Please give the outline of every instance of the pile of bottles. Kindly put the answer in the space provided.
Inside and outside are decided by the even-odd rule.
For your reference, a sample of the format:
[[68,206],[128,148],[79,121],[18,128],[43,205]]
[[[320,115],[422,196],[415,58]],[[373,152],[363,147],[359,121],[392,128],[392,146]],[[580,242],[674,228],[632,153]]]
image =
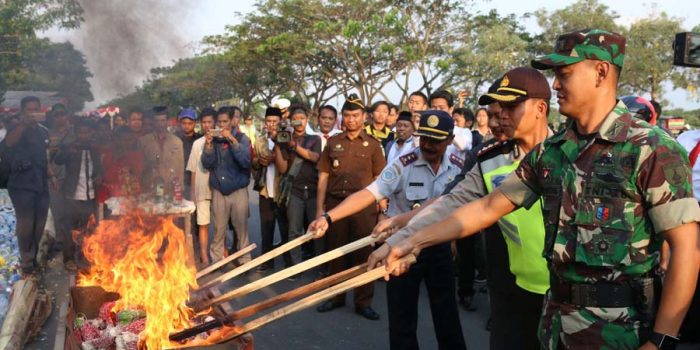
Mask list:
[[9,307],[9,300],[13,284],[20,279],[19,268],[19,250],[15,234],[16,222],[15,212],[8,195],[7,190],[0,190],[0,323],[1,325]]

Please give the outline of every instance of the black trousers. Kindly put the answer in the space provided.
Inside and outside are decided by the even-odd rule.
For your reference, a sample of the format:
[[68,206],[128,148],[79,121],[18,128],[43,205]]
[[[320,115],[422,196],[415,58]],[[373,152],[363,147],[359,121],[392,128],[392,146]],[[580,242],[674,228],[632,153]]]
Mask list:
[[415,263],[406,274],[399,277],[392,277],[387,284],[387,301],[389,314],[390,345],[392,350],[419,349],[416,332],[418,316],[418,302],[421,282],[424,280],[427,288],[434,328],[439,349],[467,349],[462,332],[455,295],[455,284],[453,266],[449,244],[441,244],[423,250]]
[[86,231],[88,225],[91,219],[95,219],[97,212],[97,205],[95,200],[84,200],[66,199],[67,215],[66,213],[67,225],[71,234],[63,241],[64,261],[68,261],[76,259],[76,248],[80,254],[80,249],[72,238],[72,232],[76,231],[82,234]]
[[490,335],[490,350],[497,350],[521,349],[526,350],[540,350],[540,344],[537,337],[537,331],[541,315],[544,296],[524,290],[516,285],[511,288],[503,289],[490,289],[491,322],[492,328]]
[[[260,212],[262,254],[269,252],[273,247],[275,228],[276,223],[279,227],[280,236],[282,244],[289,242],[289,232],[286,208],[278,206],[272,198],[268,198],[261,195],[259,197],[259,214]],[[292,265],[291,253],[287,252],[282,255],[287,266]],[[274,259],[265,264],[269,267],[274,267]]]
[[36,261],[36,255],[38,250],[38,246],[45,229],[49,206],[49,195],[48,191],[42,192],[10,188],[8,190],[12,203],[14,207],[17,221],[16,228],[16,233],[20,254],[20,264],[22,269],[29,270],[39,266]]

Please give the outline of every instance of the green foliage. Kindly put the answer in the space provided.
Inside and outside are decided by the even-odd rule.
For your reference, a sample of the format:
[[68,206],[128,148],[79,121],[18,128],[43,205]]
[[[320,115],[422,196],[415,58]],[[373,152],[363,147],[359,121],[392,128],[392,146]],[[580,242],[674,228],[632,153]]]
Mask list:
[[67,98],[69,108],[73,110],[81,110],[86,101],[92,101],[93,97],[88,80],[92,75],[86,66],[86,62],[82,53],[74,48],[71,43],[52,43],[47,39],[40,39],[35,42],[31,50],[26,55],[26,61],[21,69],[13,70],[11,74],[7,74],[7,89],[14,90],[57,91]]
[[663,12],[658,15],[640,19],[631,24],[630,28],[627,32],[627,41],[623,72],[620,80],[622,86],[627,88],[632,94],[643,95],[649,94],[652,99],[658,100],[662,97],[663,91],[662,84],[678,74],[672,65],[673,59],[673,49],[671,44],[676,33],[681,32],[681,19],[670,17]]
[[83,10],[77,0],[0,0],[0,42],[6,43],[0,49],[0,100],[7,89],[7,84],[15,82],[22,76],[33,50],[39,45],[36,38],[36,32],[54,27],[65,28],[77,28],[82,21]]

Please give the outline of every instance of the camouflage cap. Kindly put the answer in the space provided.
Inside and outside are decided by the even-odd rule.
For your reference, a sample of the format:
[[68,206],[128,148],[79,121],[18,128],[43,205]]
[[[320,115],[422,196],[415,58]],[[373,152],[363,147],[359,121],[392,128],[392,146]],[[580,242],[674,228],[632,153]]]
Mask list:
[[587,59],[605,61],[612,63],[622,69],[625,51],[626,38],[622,35],[601,29],[585,29],[564,34],[559,36],[555,44],[554,53],[538,57],[531,61],[532,67],[541,70],[564,66],[580,62]]

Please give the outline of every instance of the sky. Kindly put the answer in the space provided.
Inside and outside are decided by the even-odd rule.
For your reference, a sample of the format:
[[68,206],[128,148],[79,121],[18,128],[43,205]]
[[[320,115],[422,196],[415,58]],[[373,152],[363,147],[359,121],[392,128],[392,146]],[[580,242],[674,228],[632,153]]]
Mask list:
[[[180,11],[178,18],[172,18],[173,24],[182,40],[177,50],[168,50],[168,55],[162,55],[154,65],[161,66],[172,64],[176,59],[193,56],[200,49],[199,40],[205,36],[225,33],[225,25],[234,24],[240,21],[239,13],[244,14],[255,10],[255,0],[181,0],[180,3],[188,3],[190,8],[186,11]],[[628,25],[637,19],[645,17],[651,13],[664,11],[671,16],[681,18],[683,22],[683,27],[689,29],[700,24],[700,11],[688,10],[697,8],[697,0],[667,0],[658,2],[627,0],[598,0],[620,15],[619,24]],[[571,0],[545,0],[517,1],[493,0],[491,1],[475,1],[474,10],[486,12],[495,9],[502,14],[514,13],[519,16],[544,8],[550,11],[565,7],[575,1]],[[700,102],[690,100],[684,91],[678,90],[671,91],[670,85],[664,98],[670,101],[672,107],[691,109],[700,108]],[[59,41],[70,40],[79,50],[88,47],[85,42],[88,38],[76,34],[76,31],[53,30],[44,34],[54,40]],[[92,107],[114,96],[114,92],[104,87],[97,76],[91,81],[96,101],[87,107]],[[541,31],[533,18],[522,22],[528,31],[535,33]],[[95,72],[91,65],[92,54],[83,50],[86,54],[89,67]],[[164,4],[172,3],[175,7],[178,0],[163,0]],[[138,78],[138,82],[143,81],[148,75],[144,73]],[[668,38],[670,46],[672,38]]]

